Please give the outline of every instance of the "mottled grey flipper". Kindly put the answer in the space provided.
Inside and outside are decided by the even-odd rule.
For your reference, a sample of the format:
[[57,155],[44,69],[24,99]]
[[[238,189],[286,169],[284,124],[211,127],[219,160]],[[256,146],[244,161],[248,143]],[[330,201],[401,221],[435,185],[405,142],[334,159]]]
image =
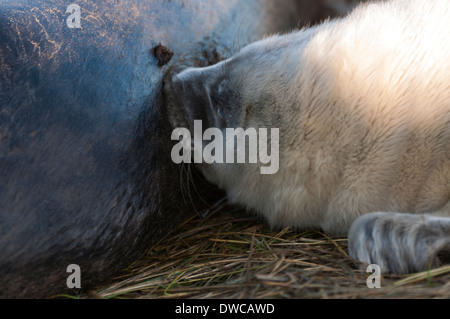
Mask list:
[[360,217],[354,222],[349,232],[349,252],[351,257],[369,264],[378,264],[383,273],[391,273],[402,274],[423,271],[440,265],[441,261],[450,255],[450,218],[427,215],[396,213],[371,213]]

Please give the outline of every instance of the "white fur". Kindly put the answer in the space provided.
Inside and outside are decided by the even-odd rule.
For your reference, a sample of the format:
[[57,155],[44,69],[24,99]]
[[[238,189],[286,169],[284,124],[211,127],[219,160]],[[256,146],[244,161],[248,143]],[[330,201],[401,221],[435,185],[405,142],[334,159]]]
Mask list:
[[[253,166],[217,165],[204,169],[205,175],[228,191],[230,200],[242,204],[266,216],[272,225],[292,225],[302,228],[320,227],[335,234],[346,234],[354,220],[363,214],[378,211],[420,213],[432,213],[449,217],[450,180],[450,0],[398,0],[359,6],[348,17],[327,22],[317,27],[286,35],[271,37],[244,48],[240,54],[255,57],[247,60],[238,74],[249,84],[242,93],[245,100],[256,99],[261,92],[270,93],[278,97],[277,103],[282,119],[284,133],[280,137],[280,168],[277,174],[266,176],[259,174],[259,169]],[[285,48],[278,56],[270,56],[269,49],[278,47]],[[256,114],[247,124],[259,123]]]
[[319,228],[334,234],[349,234],[349,255],[363,262],[380,264],[383,272],[403,273],[423,270],[440,264],[442,255],[449,255],[450,249],[450,0],[392,0],[361,5],[345,18],[326,22],[318,26],[282,36],[273,36],[245,47],[234,57],[209,68],[191,68],[169,79],[165,86],[168,115],[172,125],[186,124],[191,126],[196,117],[201,117],[212,127],[279,128],[279,171],[273,175],[261,175],[259,164],[197,164],[205,177],[226,191],[231,202],[239,203],[265,216],[272,226],[293,226],[300,229]]

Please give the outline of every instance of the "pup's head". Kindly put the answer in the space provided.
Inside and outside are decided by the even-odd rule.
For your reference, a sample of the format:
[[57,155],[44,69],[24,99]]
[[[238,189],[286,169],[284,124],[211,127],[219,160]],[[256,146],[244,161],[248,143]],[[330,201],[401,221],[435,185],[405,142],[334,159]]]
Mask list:
[[[266,146],[270,155],[273,129],[279,129],[280,147],[282,144],[283,130],[288,127],[292,116],[292,93],[289,87],[296,73],[303,48],[310,37],[310,32],[305,31],[304,35],[296,33],[283,36],[276,36],[252,44],[244,48],[233,57],[215,65],[203,68],[189,68],[177,74],[168,74],[165,79],[164,93],[169,120],[174,128],[188,128],[194,141],[195,128],[194,120],[202,120],[202,133],[209,128],[216,128],[223,132],[224,140],[224,150],[231,146],[225,139],[228,128],[255,129],[259,138],[260,129],[265,127],[268,137]],[[243,183],[243,179],[250,178],[256,180],[261,173],[260,167],[265,165],[248,159],[253,155],[249,153],[245,164],[222,163],[201,164],[197,166],[207,179],[227,190]],[[250,136],[247,144],[260,142],[257,138],[252,141]],[[202,150],[207,144],[211,141],[203,141]],[[244,151],[235,147],[235,154]]]

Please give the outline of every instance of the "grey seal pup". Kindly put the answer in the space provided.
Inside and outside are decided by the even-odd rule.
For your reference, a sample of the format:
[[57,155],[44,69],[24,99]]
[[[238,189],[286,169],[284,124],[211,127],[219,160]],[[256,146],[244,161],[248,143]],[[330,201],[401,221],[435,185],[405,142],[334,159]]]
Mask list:
[[[384,273],[409,273],[436,267],[450,252],[450,44],[450,1],[396,0],[360,5],[344,18],[326,21],[320,25],[283,35],[274,35],[247,46],[231,58],[206,68],[191,68],[166,77],[164,90],[169,119],[174,127],[186,127],[192,134],[195,120],[202,120],[203,128],[214,127],[224,132],[228,128],[279,128],[278,158],[280,168],[273,174],[260,174],[261,163],[196,162],[197,166],[207,179],[226,191],[231,202],[240,204],[264,216],[272,226],[291,226],[301,229],[319,228],[334,235],[348,235],[350,256],[365,263],[378,264]],[[192,152],[203,151],[193,147]],[[253,139],[247,136],[248,145]]]

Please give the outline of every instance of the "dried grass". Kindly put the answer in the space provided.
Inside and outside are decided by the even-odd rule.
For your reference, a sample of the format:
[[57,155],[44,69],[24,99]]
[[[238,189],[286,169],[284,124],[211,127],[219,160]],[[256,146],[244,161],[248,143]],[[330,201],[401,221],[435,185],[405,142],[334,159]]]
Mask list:
[[116,278],[112,284],[89,293],[86,297],[115,298],[223,298],[228,299],[251,298],[426,298],[448,298],[450,294],[450,265],[423,273],[404,276],[387,275],[382,277],[381,288],[369,289],[365,283],[370,274],[358,269],[357,264],[347,254],[347,240],[343,238],[335,238],[318,231],[297,232],[288,228],[280,230],[271,230],[263,221],[240,210],[234,210],[222,205],[219,211],[204,218],[199,215],[193,216],[174,231]]

